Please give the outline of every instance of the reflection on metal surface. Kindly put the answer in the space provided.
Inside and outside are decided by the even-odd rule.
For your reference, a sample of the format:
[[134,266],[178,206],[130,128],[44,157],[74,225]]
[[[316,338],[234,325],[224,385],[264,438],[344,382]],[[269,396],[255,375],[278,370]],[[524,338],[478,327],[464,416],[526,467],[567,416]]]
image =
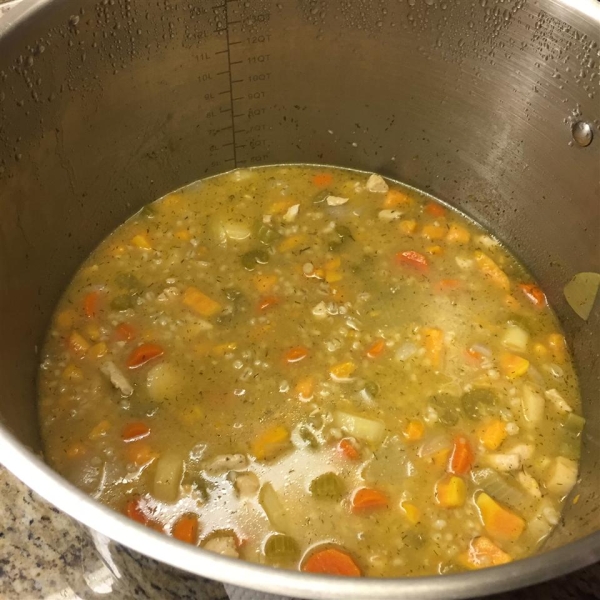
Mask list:
[[572,128],[572,132],[573,138],[578,145],[582,147],[586,147],[590,145],[593,139],[593,130],[590,124],[584,121],[579,121],[574,124]]

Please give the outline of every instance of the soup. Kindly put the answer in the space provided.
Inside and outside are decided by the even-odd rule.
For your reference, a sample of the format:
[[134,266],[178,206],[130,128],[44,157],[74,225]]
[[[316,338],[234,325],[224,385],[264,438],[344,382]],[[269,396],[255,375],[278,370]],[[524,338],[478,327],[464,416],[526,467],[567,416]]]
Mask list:
[[582,419],[576,377],[561,329],[542,291],[515,258],[495,238],[462,215],[422,193],[378,176],[342,169],[311,166],[278,166],[235,171],[195,183],[149,204],[109,236],[86,261],[66,291],[53,318],[40,366],[40,413],[47,460],[56,470],[95,498],[147,526],[214,552],[270,565],[316,573],[394,577],[446,573],[501,564],[532,554],[559,519],[562,504],[576,482]]

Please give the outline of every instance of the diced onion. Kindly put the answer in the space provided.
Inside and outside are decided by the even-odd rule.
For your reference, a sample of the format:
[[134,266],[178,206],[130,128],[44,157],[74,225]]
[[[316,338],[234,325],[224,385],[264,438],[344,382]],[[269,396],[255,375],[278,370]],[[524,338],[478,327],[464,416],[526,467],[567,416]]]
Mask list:
[[418,346],[411,342],[405,342],[396,350],[395,357],[398,361],[403,361],[407,360],[416,354],[418,350]]
[[545,397],[552,402],[558,411],[565,413],[572,412],[572,408],[564,399],[559,392],[555,389],[550,389],[545,392]]
[[378,193],[386,193],[389,189],[389,187],[385,181],[380,175],[376,174],[372,174],[368,179],[365,186],[368,191]]
[[183,472],[183,461],[181,456],[177,453],[168,451],[157,460],[154,478],[153,495],[159,500],[165,502],[172,502],[176,501],[179,495],[180,484]]
[[518,470],[521,466],[521,457],[516,454],[503,454],[498,453],[494,454],[488,454],[483,456],[483,461],[489,466],[499,471],[504,472]]
[[517,325],[511,324],[506,330],[502,339],[502,345],[506,348],[514,352],[519,352],[521,353],[526,352],[529,339],[529,334],[523,329]]
[[382,440],[385,428],[383,422],[376,420],[369,419],[340,411],[334,411],[334,425],[339,428],[344,429],[348,434],[357,438],[376,443]]
[[576,461],[560,456],[559,455],[555,460],[550,472],[550,475],[546,483],[547,490],[562,497],[568,494],[577,482],[578,466]]
[[522,399],[522,409],[524,420],[529,427],[533,427],[543,419],[545,407],[545,402],[544,398],[541,394],[534,390],[532,386],[526,384],[523,386]]
[[452,446],[452,442],[448,434],[440,434],[425,440],[421,446],[418,452],[419,457],[427,457],[443,450],[449,450]]

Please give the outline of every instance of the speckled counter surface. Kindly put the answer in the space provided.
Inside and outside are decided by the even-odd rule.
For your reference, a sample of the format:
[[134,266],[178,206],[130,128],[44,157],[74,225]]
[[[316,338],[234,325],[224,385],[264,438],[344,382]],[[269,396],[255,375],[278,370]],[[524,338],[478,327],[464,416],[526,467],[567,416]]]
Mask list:
[[[146,578],[144,559],[139,560],[139,577],[131,577],[116,580],[95,551],[89,539],[74,521],[42,500],[0,465],[0,600],[95,600],[101,598],[108,600],[127,600],[135,598],[144,598],[153,600],[174,599],[224,600],[228,597],[222,585],[182,574],[180,578],[174,577],[172,572],[166,573],[164,583],[157,574],[147,587],[139,583]],[[589,568],[536,587],[495,597],[491,600],[600,600],[600,563]],[[243,592],[244,600],[258,600],[257,594]],[[240,597],[235,592],[232,597]]]

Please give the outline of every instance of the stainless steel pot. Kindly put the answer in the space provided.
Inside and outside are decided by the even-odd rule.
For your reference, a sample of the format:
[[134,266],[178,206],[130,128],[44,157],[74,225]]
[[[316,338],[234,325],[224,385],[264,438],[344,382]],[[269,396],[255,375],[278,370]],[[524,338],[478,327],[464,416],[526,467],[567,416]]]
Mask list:
[[[463,598],[511,589],[557,576],[600,559],[599,463],[600,423],[600,311],[598,305],[586,324],[566,307],[561,288],[578,271],[600,270],[600,138],[586,145],[599,127],[600,4],[594,0],[349,0],[337,3],[320,0],[159,0],[25,0],[0,25],[0,414],[0,461],[37,492],[83,524],[136,551],[190,573],[257,590],[306,598]],[[80,262],[104,236],[142,204],[195,179],[238,166],[283,162],[320,162],[378,171],[432,192],[489,226],[523,259],[543,285],[563,322],[578,364],[587,422],[577,503],[570,503],[558,528],[540,555],[499,568],[440,578],[345,581],[281,571],[230,560],[186,546],[137,525],[103,507],[70,486],[44,464],[40,457],[35,388],[37,352],[55,302]]]

